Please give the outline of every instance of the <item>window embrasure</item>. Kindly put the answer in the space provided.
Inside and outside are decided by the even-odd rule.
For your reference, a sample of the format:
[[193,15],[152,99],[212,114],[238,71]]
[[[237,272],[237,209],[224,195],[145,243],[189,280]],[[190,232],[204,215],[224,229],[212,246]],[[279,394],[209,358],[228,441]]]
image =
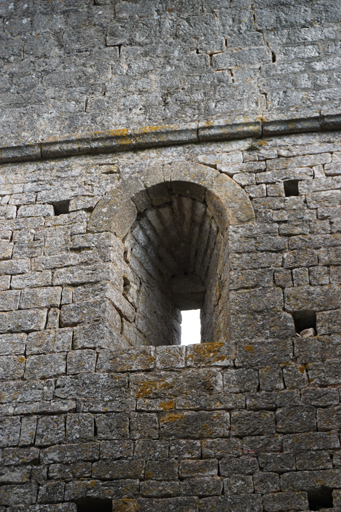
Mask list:
[[[251,204],[243,190],[228,177],[201,165],[184,163],[184,168],[168,166],[167,171],[149,172],[153,179],[144,176],[144,186],[139,188],[140,180],[128,180],[121,190],[116,190],[96,206],[89,224],[89,231],[111,231],[120,241],[122,253],[121,289],[107,295],[112,303],[107,309],[113,311],[112,305],[120,314],[119,339],[120,346],[153,345],[175,345],[181,343],[181,310],[201,309],[201,342],[228,341],[228,257],[227,228],[230,223],[237,224],[253,220],[254,216]],[[128,314],[123,313],[124,307],[114,302],[118,292],[127,305]],[[113,338],[118,339],[117,332]],[[115,322],[111,322],[111,329]]]

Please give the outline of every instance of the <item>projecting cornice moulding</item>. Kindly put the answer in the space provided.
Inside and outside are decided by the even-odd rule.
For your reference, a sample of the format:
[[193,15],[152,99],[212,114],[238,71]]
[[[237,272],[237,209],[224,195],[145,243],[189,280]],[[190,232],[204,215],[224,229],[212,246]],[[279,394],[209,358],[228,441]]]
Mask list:
[[341,114],[334,115],[321,115],[306,117],[265,121],[259,120],[248,122],[230,122],[225,120],[184,124],[143,127],[135,130],[124,129],[105,132],[98,132],[81,137],[71,136],[65,139],[55,140],[26,145],[4,147],[0,148],[0,163],[20,162],[53,159],[87,154],[114,153],[125,151],[192,143],[224,141],[248,138],[257,138],[302,133],[341,130]]

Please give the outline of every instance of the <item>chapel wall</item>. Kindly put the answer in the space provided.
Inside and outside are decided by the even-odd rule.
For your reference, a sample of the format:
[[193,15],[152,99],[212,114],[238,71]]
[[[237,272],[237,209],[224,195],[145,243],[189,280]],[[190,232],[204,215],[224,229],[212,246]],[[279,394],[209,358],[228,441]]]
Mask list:
[[[6,512],[23,509],[36,512],[44,504],[49,512],[74,511],[84,497],[114,500],[114,510],[156,510],[164,507],[195,511],[232,510],[313,510],[312,496],[323,487],[334,493],[334,510],[339,506],[341,485],[340,474],[339,416],[340,362],[340,170],[341,136],[337,131],[179,146],[106,155],[88,156],[1,165],[1,288],[0,336],[1,468],[0,505]],[[185,165],[189,160],[230,176],[249,196],[256,214],[255,220],[228,227],[228,296],[229,328],[218,341],[185,347],[130,347],[113,331],[114,319],[122,320],[122,305],[111,300],[107,286],[121,283],[122,272],[128,272],[123,242],[111,232],[96,233],[86,230],[94,208],[105,195],[117,189],[121,180],[142,176],[148,166],[172,162]],[[316,335],[305,338],[295,333],[294,311],[316,311]],[[298,195],[285,196],[285,181],[297,180]],[[68,200],[70,213],[55,215],[55,204]],[[111,325],[104,323],[109,302],[113,319]]]

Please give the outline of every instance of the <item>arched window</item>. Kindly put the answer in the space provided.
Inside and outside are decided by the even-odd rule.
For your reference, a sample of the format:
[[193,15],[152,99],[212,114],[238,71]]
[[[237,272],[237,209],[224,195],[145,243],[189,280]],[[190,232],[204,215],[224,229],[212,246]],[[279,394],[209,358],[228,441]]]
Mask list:
[[93,232],[110,231],[118,239],[114,246],[111,260],[114,264],[115,279],[108,279],[108,291],[105,299],[109,301],[106,320],[109,329],[121,346],[138,345],[169,345],[180,344],[181,310],[201,309],[201,342],[227,341],[229,324],[228,303],[228,245],[227,240],[228,226],[253,220],[253,212],[250,202],[243,190],[227,176],[199,164],[175,164],[146,170],[142,183],[138,178],[130,178],[97,205],[90,221],[89,230]]

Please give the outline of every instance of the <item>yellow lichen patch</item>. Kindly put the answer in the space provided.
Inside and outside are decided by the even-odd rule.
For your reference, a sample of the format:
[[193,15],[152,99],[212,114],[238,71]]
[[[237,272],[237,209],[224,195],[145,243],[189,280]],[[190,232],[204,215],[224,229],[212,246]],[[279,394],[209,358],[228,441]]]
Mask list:
[[170,413],[165,416],[164,416],[163,420],[166,422],[171,423],[182,420],[184,417],[185,416],[184,413]]
[[137,396],[138,398],[142,398],[150,396],[154,390],[158,390],[166,388],[168,384],[165,380],[161,379],[158,381],[147,381],[141,384],[140,388],[137,392]]
[[303,374],[305,371],[305,369],[303,365],[299,367],[300,374],[301,372]]
[[245,351],[248,352],[253,352],[254,350],[254,346],[252,345],[246,345],[244,348]]
[[216,342],[214,343],[210,343],[194,345],[192,348],[192,352],[188,354],[188,360],[193,360],[198,357],[208,358],[215,361],[222,361],[228,358],[224,355],[221,355],[220,352],[224,345],[224,342]]
[[159,407],[162,411],[171,410],[175,408],[175,402],[173,401],[163,401],[165,402],[160,402]]

